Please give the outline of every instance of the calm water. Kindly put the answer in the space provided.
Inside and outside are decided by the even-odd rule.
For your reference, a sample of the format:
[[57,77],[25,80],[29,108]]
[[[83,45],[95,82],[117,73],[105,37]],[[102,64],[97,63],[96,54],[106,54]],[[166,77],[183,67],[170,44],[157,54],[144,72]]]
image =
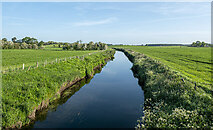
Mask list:
[[119,127],[124,128],[133,128],[137,125],[137,120],[142,114],[142,106],[144,99],[143,92],[141,88],[138,84],[138,79],[134,78],[133,74],[131,70],[132,64],[122,52],[117,51],[115,55],[115,59],[113,61],[109,61],[105,67],[103,68],[101,72],[97,74],[92,78],[90,82],[84,85],[73,92],[70,97],[67,98],[53,109],[51,109],[32,126],[35,128],[115,128]]

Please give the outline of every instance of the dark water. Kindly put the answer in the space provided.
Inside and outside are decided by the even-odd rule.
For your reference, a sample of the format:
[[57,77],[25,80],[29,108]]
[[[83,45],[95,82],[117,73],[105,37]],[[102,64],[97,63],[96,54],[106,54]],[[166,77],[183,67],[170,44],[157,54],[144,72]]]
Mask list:
[[63,99],[55,108],[49,109],[43,116],[39,117],[32,127],[35,128],[118,128],[116,127],[125,128],[133,128],[137,125],[137,120],[142,114],[142,106],[144,99],[143,92],[141,88],[138,84],[138,79],[134,78],[133,74],[131,70],[132,64],[122,52],[117,51],[115,55],[115,59],[113,61],[109,61],[102,71],[94,76],[89,83],[86,84],[81,82],[78,87],[74,89],[66,90],[69,96]]

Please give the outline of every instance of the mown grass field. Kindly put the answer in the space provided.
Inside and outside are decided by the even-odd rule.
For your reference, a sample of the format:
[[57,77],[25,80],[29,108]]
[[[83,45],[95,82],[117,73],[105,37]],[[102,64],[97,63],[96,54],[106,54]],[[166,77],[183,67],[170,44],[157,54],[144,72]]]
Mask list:
[[61,58],[76,56],[80,56],[91,53],[96,52],[98,51],[62,51],[53,49],[35,50],[28,49],[24,50],[15,49],[11,50],[2,50],[2,70],[7,70],[11,68],[11,69],[18,68],[22,67],[23,63],[24,63],[26,67],[31,66],[35,66],[38,61],[40,65],[41,64],[47,61],[47,62],[51,62],[57,59],[55,58],[58,58],[58,60]]
[[211,48],[209,47],[156,47],[136,46],[110,46],[113,47],[121,47],[126,49],[130,49],[134,51],[142,53],[146,55],[163,63],[175,71],[179,73],[183,76],[185,76],[186,79],[191,81],[192,82],[196,82],[200,84],[210,90],[212,82],[211,77],[212,70],[211,65],[212,65],[211,60]]

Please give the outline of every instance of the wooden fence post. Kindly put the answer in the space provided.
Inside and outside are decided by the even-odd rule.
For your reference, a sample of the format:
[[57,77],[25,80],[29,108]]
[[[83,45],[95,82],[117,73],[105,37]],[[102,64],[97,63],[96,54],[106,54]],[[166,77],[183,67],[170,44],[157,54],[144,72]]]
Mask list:
[[56,59],[56,64],[57,62],[57,57]]
[[31,66],[28,68],[28,72],[30,70]]
[[36,67],[38,68],[38,61]]
[[24,69],[24,62],[23,64],[23,71]]

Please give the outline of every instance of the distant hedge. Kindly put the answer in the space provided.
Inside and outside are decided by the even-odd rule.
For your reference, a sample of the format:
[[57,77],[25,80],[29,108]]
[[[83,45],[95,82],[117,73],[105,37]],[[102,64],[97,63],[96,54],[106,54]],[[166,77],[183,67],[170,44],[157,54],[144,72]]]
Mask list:
[[97,43],[90,42],[88,43],[79,43],[78,41],[76,42],[75,42],[71,44],[65,43],[63,47],[63,50],[104,50],[108,49],[108,48],[107,44],[99,42]]
[[1,46],[2,49],[42,49],[45,47],[41,46],[36,45],[38,44],[33,44],[19,43],[15,43],[8,41],[6,42],[1,42],[0,46]]

